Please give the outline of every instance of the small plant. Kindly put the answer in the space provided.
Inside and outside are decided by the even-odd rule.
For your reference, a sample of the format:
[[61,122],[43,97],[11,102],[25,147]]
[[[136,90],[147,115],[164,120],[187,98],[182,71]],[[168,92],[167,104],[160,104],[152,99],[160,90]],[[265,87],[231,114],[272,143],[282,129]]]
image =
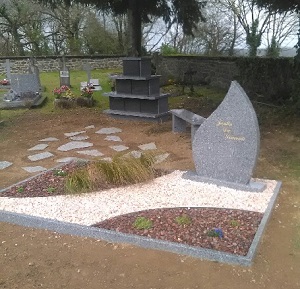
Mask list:
[[192,221],[190,217],[189,216],[184,214],[184,215],[179,216],[175,218],[176,223],[180,225],[187,225],[191,224]]
[[0,84],[3,85],[9,85],[9,83],[10,85],[9,80],[5,79],[1,80],[0,79]]
[[82,97],[91,98],[93,94],[93,92],[92,87],[94,86],[89,85],[85,87],[81,90],[81,95]]
[[53,95],[54,94],[56,99],[60,99],[67,90],[70,90],[68,86],[64,85],[59,88],[55,88],[53,91]]
[[134,222],[133,225],[133,227],[140,230],[144,229],[148,229],[152,228],[153,223],[152,222],[151,220],[145,217],[137,217]]
[[67,172],[61,169],[55,169],[57,170],[53,170],[54,177],[55,176],[62,176],[63,177],[67,175]]
[[83,191],[87,191],[91,189],[92,187],[91,181],[90,181],[88,173],[86,169],[77,169],[68,175],[66,181],[65,185],[68,192],[69,191],[71,193],[78,193]]
[[19,193],[23,193],[24,192],[24,188],[25,187],[21,186],[17,188],[17,192]]
[[55,192],[56,189],[53,187],[48,187],[47,190],[48,193],[52,193]]
[[236,227],[240,226],[240,222],[237,220],[230,220],[230,224],[232,227]]
[[222,229],[218,228],[214,228],[214,229],[208,231],[207,234],[210,237],[219,237],[220,239],[224,237],[224,235]]

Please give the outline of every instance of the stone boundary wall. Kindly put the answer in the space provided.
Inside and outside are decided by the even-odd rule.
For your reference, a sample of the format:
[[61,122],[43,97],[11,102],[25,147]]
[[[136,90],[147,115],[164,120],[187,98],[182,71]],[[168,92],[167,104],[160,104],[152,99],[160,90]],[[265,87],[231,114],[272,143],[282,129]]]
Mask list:
[[[92,69],[109,69],[107,68],[116,69],[122,69],[122,62],[121,58],[125,56],[121,56],[115,55],[117,56],[65,56],[66,66],[71,70],[83,70],[82,66],[85,63],[90,63]],[[62,65],[62,57],[56,56],[47,56],[43,57],[34,57],[35,63],[38,67],[40,72],[44,72],[59,71]],[[29,57],[0,57],[0,74],[5,74],[5,69],[3,65],[5,63],[6,59],[10,59],[12,63],[11,69],[11,73],[27,73],[29,66]]]
[[173,80],[177,83],[184,83],[184,73],[191,70],[196,72],[192,77],[193,84],[206,84],[227,90],[230,85],[232,80],[237,80],[251,98],[257,98],[262,96],[266,99],[274,101],[287,99],[293,89],[291,80],[295,78],[295,70],[293,58],[277,58],[275,59],[269,58],[229,57],[216,57],[194,56],[162,56],[157,54],[153,56],[153,62],[156,68],[156,73],[162,75],[161,80],[161,84],[167,84],[169,80]]
[[163,76],[161,78],[161,83],[164,84],[173,79],[176,82],[184,82],[184,73],[190,70],[197,72],[192,77],[193,84],[210,84],[210,85],[222,88],[229,88],[231,81],[239,77],[239,70],[235,62],[237,58],[233,57],[232,58],[224,57],[209,57],[187,56],[171,56],[163,57],[159,55],[152,58],[156,68],[156,73]]
[[[156,74],[161,75],[160,82],[161,85],[167,84],[169,80],[179,83],[185,82],[185,72],[191,70],[196,72],[192,77],[193,84],[206,84],[227,90],[232,80],[237,80],[246,91],[251,98],[262,95],[269,99],[274,100],[289,97],[290,92],[293,88],[290,80],[294,78],[295,72],[292,58],[281,58],[277,59],[263,58],[231,57],[182,56],[163,56],[154,52],[152,57],[152,61],[156,70]],[[66,64],[70,70],[83,70],[83,63],[90,63],[92,69],[122,69],[122,59],[124,55],[94,55],[92,56],[65,56]],[[62,56],[46,56],[42,57],[34,57],[35,63],[38,67],[40,72],[60,71],[62,64]],[[27,57],[0,57],[0,74],[5,75],[4,63],[7,58],[12,62],[11,73],[27,73],[29,66],[29,58]]]

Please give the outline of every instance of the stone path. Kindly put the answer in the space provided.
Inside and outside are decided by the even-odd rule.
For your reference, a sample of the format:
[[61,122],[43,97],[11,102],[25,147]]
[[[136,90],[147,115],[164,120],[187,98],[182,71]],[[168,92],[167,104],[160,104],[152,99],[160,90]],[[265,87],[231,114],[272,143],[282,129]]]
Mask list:
[[[32,147],[28,148],[28,153],[27,158],[32,162],[42,161],[46,159],[53,159],[53,167],[57,166],[57,163],[66,163],[77,160],[84,159],[86,155],[90,158],[100,158],[107,161],[111,161],[111,156],[105,156],[105,154],[97,149],[86,149],[94,146],[93,142],[86,142],[85,140],[89,139],[92,134],[103,135],[103,139],[107,142],[107,147],[111,149],[113,153],[124,152],[128,151],[127,154],[137,158],[141,157],[142,152],[150,150],[157,151],[155,158],[157,163],[165,161],[169,157],[169,153],[158,153],[158,151],[155,143],[148,143],[144,144],[142,143],[138,146],[139,150],[132,149],[124,144],[121,138],[117,134],[122,132],[122,129],[114,127],[106,127],[98,129],[94,125],[90,125],[79,131],[69,132],[64,133],[64,139],[66,139],[66,143],[57,147],[53,150],[49,150],[49,145],[60,140],[58,137],[50,137],[39,140],[40,143]],[[47,170],[43,165],[29,166],[25,164],[19,168],[28,172],[34,174]],[[0,160],[0,170],[7,169],[14,164],[6,160]],[[64,157],[57,157],[55,154],[56,151],[62,152],[67,155]],[[73,156],[75,152],[79,156],[77,157]],[[112,143],[116,143],[120,143],[117,145],[112,145]],[[33,153],[38,151],[38,153],[31,154]]]

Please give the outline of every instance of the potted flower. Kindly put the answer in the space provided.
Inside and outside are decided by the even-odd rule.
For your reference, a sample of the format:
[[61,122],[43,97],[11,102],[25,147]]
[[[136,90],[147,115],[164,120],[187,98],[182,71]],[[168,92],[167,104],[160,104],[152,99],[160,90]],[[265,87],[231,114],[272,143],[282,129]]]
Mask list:
[[90,85],[92,84],[89,84],[81,90],[81,97],[77,98],[77,105],[81,106],[90,107],[94,105],[94,101],[92,95],[93,97],[93,86]]
[[9,80],[5,79],[1,80],[0,79],[0,84],[3,85],[9,85]]
[[53,91],[54,95],[55,95],[54,106],[56,107],[65,108],[69,108],[73,107],[75,102],[74,103],[75,98],[74,95],[69,87],[65,85],[64,85],[59,88],[55,88]]

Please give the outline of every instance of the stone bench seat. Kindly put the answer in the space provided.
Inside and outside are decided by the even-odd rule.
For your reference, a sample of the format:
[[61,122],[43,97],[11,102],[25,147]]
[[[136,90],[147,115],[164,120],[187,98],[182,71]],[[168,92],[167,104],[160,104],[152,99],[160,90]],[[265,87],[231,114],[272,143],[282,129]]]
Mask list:
[[185,132],[187,127],[187,123],[191,125],[191,136],[192,140],[193,140],[195,132],[205,120],[205,118],[185,109],[173,109],[169,111],[172,115],[172,131],[175,132]]

